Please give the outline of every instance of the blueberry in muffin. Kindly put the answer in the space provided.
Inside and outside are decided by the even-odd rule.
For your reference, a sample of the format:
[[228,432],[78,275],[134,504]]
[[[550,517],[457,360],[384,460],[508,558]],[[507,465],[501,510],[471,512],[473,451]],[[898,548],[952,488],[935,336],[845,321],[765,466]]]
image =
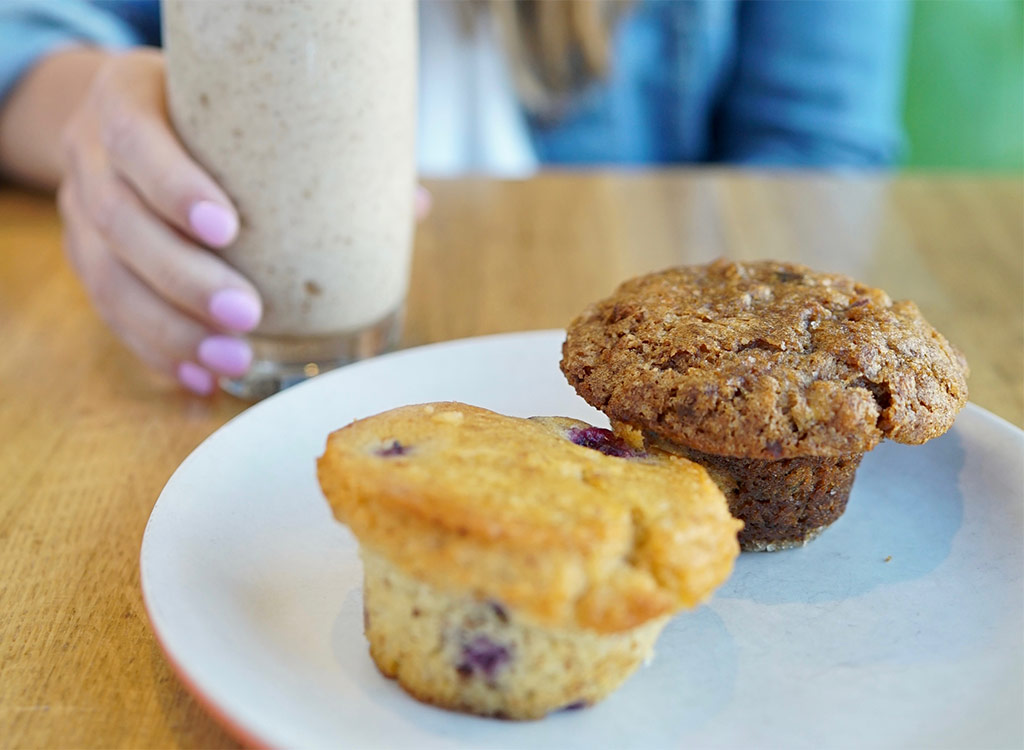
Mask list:
[[375,665],[414,697],[449,709],[515,719],[539,718],[554,710],[587,706],[607,696],[643,662],[671,614],[704,601],[728,576],[738,553],[737,532],[741,524],[730,516],[722,493],[701,467],[683,458],[636,449],[610,432],[565,417],[518,419],[464,404],[447,402],[403,407],[358,421],[331,434],[318,466],[319,482],[334,513],[357,537],[364,566],[365,631]]

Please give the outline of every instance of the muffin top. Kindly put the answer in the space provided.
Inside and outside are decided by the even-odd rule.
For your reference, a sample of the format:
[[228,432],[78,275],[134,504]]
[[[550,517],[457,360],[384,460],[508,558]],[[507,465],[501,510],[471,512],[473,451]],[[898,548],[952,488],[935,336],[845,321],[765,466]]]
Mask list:
[[337,518],[349,527],[362,545],[378,553],[410,575],[438,587],[497,601],[541,624],[610,633],[622,631],[704,600],[729,574],[738,551],[737,530],[743,525],[729,515],[723,495],[701,467],[680,457],[650,455],[631,448],[608,431],[564,418],[519,419],[456,402],[403,407],[355,422],[331,434],[318,465],[319,482]]
[[833,456],[870,450],[885,437],[904,443],[921,443],[946,431],[967,399],[967,365],[962,355],[928,324],[912,301],[892,301],[884,292],[840,275],[815,272],[804,266],[773,261],[731,262],[720,260],[706,265],[673,268],[627,281],[610,297],[587,308],[569,327],[563,348],[562,371],[581,396],[615,422],[705,453],[771,460],[809,455]]

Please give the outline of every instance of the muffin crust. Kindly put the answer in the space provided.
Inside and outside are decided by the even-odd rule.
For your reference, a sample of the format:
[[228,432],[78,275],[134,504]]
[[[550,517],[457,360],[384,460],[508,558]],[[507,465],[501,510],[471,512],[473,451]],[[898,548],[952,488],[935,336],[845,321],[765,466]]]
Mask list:
[[676,456],[612,456],[566,439],[566,429],[596,429],[570,419],[531,420],[508,417],[465,404],[439,403],[403,407],[354,423],[332,434],[317,467],[320,483],[336,516],[352,530],[362,547],[380,555],[409,576],[442,589],[495,600],[534,623],[606,633],[621,632],[704,600],[729,574],[738,551],[736,534],[741,524],[731,517],[721,492],[702,467]]
[[800,265],[770,261],[738,263],[721,260],[707,265],[675,268],[626,281],[612,296],[591,306],[569,326],[561,364],[564,375],[582,397],[616,421],[649,431],[670,442],[709,454],[771,460],[801,456],[841,456],[869,451],[884,438],[919,444],[948,430],[967,397],[965,360],[922,316],[912,301],[893,302],[885,293],[838,274],[819,273]]

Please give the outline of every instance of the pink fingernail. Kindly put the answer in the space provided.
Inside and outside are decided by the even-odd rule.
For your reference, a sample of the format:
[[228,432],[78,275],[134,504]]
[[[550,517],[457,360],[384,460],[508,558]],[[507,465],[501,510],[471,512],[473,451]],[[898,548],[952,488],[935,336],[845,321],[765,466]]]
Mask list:
[[247,332],[256,327],[260,320],[262,312],[260,300],[251,293],[238,289],[221,289],[212,295],[209,302],[208,309],[212,317],[221,325],[234,331]]
[[189,213],[189,223],[196,235],[205,243],[214,247],[222,247],[230,243],[236,236],[238,229],[238,220],[234,213],[221,205],[210,201],[199,201],[191,206]]
[[432,196],[423,186],[417,186],[414,203],[414,210],[417,219],[423,219],[429,214],[432,204]]
[[208,368],[230,377],[237,377],[242,375],[248,370],[252,360],[252,350],[246,341],[232,337],[215,335],[204,339],[200,344],[197,351],[199,361]]
[[214,388],[214,379],[212,374],[205,369],[194,363],[188,361],[180,363],[177,373],[180,383],[186,388],[196,394],[205,396],[211,394]]

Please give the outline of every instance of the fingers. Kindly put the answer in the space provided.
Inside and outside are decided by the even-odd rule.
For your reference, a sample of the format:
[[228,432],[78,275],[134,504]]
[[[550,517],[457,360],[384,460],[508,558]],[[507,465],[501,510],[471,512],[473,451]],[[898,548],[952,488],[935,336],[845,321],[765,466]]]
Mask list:
[[74,187],[61,190],[60,200],[67,227],[65,235],[66,250],[80,276],[99,314],[131,347],[147,364],[166,373],[174,374],[179,362],[194,359],[197,348],[205,336],[205,329],[198,323],[189,319],[168,306],[161,307],[159,302],[107,249],[100,234],[94,230]]
[[234,377],[244,374],[251,362],[251,350],[242,340],[217,334],[160,297],[125,265],[108,247],[104,238],[95,228],[74,183],[66,183],[57,196],[65,222],[65,247],[72,265],[83,281],[99,313],[112,329],[147,364],[178,379],[186,388],[204,395],[214,391],[216,374]]
[[[189,240],[195,240],[211,247],[222,247],[234,241],[239,227],[238,214],[225,193],[181,145],[170,124],[165,103],[163,60],[159,53],[134,52],[113,58],[97,77],[87,102],[65,131],[64,148],[67,175],[59,197],[67,225],[66,244],[68,255],[103,317],[147,364],[177,377],[187,387],[202,394],[213,390],[215,374],[243,375],[251,365],[252,352],[244,341],[225,334],[254,330],[262,314],[258,292],[244,277],[219,258]],[[415,202],[416,217],[422,219],[430,211],[430,194],[419,187]]]
[[84,196],[86,210],[105,243],[123,264],[168,302],[208,326],[231,332],[248,332],[258,324],[262,312],[259,294],[245,278],[221,259],[187,241],[151,213],[128,186],[108,169],[96,164],[90,170],[90,189],[87,193],[79,186],[78,194]]
[[203,323],[226,331],[247,332],[257,325],[262,313],[259,294],[248,280],[215,255],[189,242],[149,210],[130,187],[111,168],[107,155],[98,141],[99,124],[89,119],[76,124],[74,137],[65,147],[66,170],[86,216],[106,244],[129,269],[169,302]]
[[249,282],[221,259],[190,241],[192,237],[213,247],[231,243],[238,229],[237,215],[222,190],[183,150],[170,128],[164,103],[163,64],[159,53],[133,52],[112,58],[96,78],[87,100],[65,127],[63,145],[65,176],[58,196],[65,223],[65,246],[70,260],[102,317],[142,360],[154,368],[172,375],[194,392],[211,393],[217,374],[236,377],[248,371],[252,356],[248,343],[224,333],[247,332],[256,326],[262,313],[259,295]]
[[109,73],[110,79],[98,82],[98,105],[102,113],[100,137],[107,151],[113,169],[129,183],[153,211],[173,226],[211,247],[223,247],[235,239],[239,225],[237,213],[228,197],[212,178],[187,153],[170,126],[165,104],[163,59],[159,54],[138,53],[135,65],[116,68]]

